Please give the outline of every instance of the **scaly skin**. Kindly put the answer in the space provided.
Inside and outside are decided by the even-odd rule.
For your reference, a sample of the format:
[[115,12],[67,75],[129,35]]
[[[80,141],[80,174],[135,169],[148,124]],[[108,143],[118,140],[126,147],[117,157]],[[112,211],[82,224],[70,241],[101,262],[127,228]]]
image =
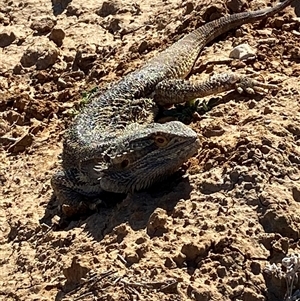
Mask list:
[[203,47],[219,35],[243,24],[256,21],[273,15],[289,5],[294,0],[287,0],[273,7],[251,12],[244,12],[226,16],[208,23],[187,35],[152,59],[138,70],[131,73],[126,76],[101,95],[94,98],[75,119],[73,124],[66,134],[63,147],[62,164],[62,169],[53,176],[52,185],[59,200],[60,204],[71,204],[75,206],[87,197],[91,199],[96,198],[102,190],[120,193],[125,193],[147,188],[153,183],[173,173],[187,160],[196,153],[200,146],[200,142],[195,132],[181,122],[174,121],[163,124],[154,123],[154,118],[158,110],[158,105],[164,105],[184,102],[195,98],[233,89],[243,90],[250,93],[266,88],[274,87],[234,74],[223,74],[211,77],[208,81],[192,84],[183,79],[189,74]]

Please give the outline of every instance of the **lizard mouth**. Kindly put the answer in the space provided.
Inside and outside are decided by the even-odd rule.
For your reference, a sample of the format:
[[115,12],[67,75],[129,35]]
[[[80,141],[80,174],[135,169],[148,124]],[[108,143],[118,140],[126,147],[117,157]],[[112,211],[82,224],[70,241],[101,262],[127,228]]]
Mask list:
[[200,147],[200,139],[196,136],[198,135],[194,135],[182,141],[179,141],[170,146],[169,147],[164,149],[160,149],[152,154],[158,157],[163,157],[176,160],[178,161],[181,160],[186,160],[197,153]]
[[183,163],[196,154],[200,146],[200,141],[196,135],[193,137],[189,137],[184,141],[176,143],[170,147],[154,151],[149,153],[145,156],[135,162],[132,166],[120,171],[120,170],[113,172],[106,172],[104,176],[100,179],[101,187],[105,190],[118,193],[124,193],[138,191],[149,187],[156,182],[165,178],[166,178],[179,169]]

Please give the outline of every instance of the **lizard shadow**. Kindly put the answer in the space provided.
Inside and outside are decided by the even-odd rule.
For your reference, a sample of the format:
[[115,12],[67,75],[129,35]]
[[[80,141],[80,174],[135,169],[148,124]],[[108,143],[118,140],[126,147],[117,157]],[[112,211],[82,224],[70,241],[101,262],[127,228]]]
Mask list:
[[[187,177],[183,177],[183,170],[179,170],[174,174],[168,177],[167,179],[155,184],[146,190],[127,195],[111,193],[105,193],[101,196],[106,205],[97,206],[97,212],[71,218],[65,218],[60,211],[56,199],[53,195],[47,205],[44,215],[40,221],[41,224],[46,224],[51,227],[55,231],[68,231],[74,228],[80,227],[96,240],[101,241],[107,235],[114,232],[116,228],[118,232],[118,236],[122,237],[123,226],[119,227],[117,226],[127,223],[134,231],[147,228],[151,214],[159,207],[165,210],[170,215],[179,200],[189,200],[192,188]],[[61,220],[56,223],[52,221],[57,217]]]
[[[259,94],[257,93],[253,95],[245,94],[240,94],[235,91],[231,91],[222,96],[218,96],[212,97],[207,101],[201,101],[201,98],[195,100],[194,102],[175,105],[172,109],[161,109],[155,120],[156,122],[163,123],[172,120],[177,120],[185,124],[189,125],[195,121],[195,112],[199,116],[203,116],[212,111],[213,108],[223,104],[224,105],[233,101],[236,103],[239,102],[243,102],[247,103],[250,99],[254,99],[255,101],[259,101],[264,98],[264,94]],[[215,116],[220,115],[220,111],[212,112]],[[198,122],[200,117],[197,117]],[[164,119],[167,118],[167,120]]]
[[252,99],[256,101],[258,101],[262,100],[265,96],[266,95],[256,93],[256,94],[251,95],[247,94],[240,94],[236,91],[231,91],[222,96],[212,97],[206,105],[207,107],[207,111],[200,112],[204,115],[206,112],[211,110],[211,109],[220,105],[221,104],[226,104],[232,101],[236,102],[242,102],[246,103],[250,101]]
[[132,230],[136,231],[142,229],[147,229],[152,213],[158,208],[162,208],[169,214],[172,212],[179,200],[189,200],[192,188],[187,178],[182,178],[180,170],[178,172],[171,176],[166,180],[160,182],[145,191],[137,192],[131,195],[128,195],[123,201],[119,202],[114,206],[110,208],[105,208],[97,213],[90,216],[85,220],[85,226],[84,228],[95,240],[100,241],[106,236],[116,231],[118,239],[122,240],[124,234],[125,237],[127,229],[122,224],[127,223]]

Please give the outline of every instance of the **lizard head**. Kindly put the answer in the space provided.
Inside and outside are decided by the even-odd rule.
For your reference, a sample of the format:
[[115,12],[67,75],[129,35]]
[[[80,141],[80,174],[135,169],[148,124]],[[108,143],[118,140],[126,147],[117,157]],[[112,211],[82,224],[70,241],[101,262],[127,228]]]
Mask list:
[[104,157],[107,163],[105,169],[97,166],[94,170],[99,173],[100,186],[103,190],[119,193],[124,193],[143,189],[148,187],[159,180],[175,172],[186,161],[196,153],[200,145],[200,142],[195,132],[187,126],[180,122],[174,121],[163,124],[151,124],[141,127],[141,126],[128,130],[126,134],[113,142],[111,147],[107,149]]

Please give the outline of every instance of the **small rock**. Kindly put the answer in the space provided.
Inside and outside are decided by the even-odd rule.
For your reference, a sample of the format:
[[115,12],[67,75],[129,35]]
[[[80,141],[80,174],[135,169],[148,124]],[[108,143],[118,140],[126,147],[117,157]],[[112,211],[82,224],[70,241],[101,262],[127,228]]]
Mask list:
[[300,188],[295,186],[295,187],[292,188],[292,193],[294,201],[298,203],[300,202]]
[[[217,19],[221,17],[222,17],[224,11],[223,6],[221,3],[217,3],[217,4],[207,6],[207,8],[203,15],[203,19],[207,22]],[[196,9],[197,11],[197,8]]]
[[16,38],[16,37],[15,33],[11,31],[6,29],[7,30],[2,31],[0,34],[0,47],[4,48],[5,47],[9,46]]
[[179,253],[173,257],[173,261],[176,263],[177,267],[181,268],[184,267],[186,260],[186,256],[180,252],[181,253]]
[[133,251],[128,252],[125,256],[124,255],[125,259],[129,265],[131,265],[135,263],[138,263],[140,259],[137,253]]
[[181,253],[185,255],[186,256],[186,260],[191,261],[195,261],[193,262],[198,263],[202,257],[206,256],[206,255],[208,251],[208,247],[204,244],[205,245],[195,244],[191,242],[189,243],[187,243],[182,246]]
[[193,293],[194,297],[196,301],[207,301],[211,300],[212,292],[208,290],[206,291],[195,290]]
[[240,68],[244,68],[246,67],[246,63],[244,61],[238,60],[234,60],[231,62],[231,66],[237,69]]
[[30,67],[35,65],[38,70],[42,70],[45,69],[54,64],[58,57],[59,52],[55,45],[50,41],[46,38],[42,37],[40,39],[26,49],[20,61],[23,67]]
[[36,73],[35,72],[34,77],[37,81],[39,83],[43,84],[50,81],[51,79],[51,77],[50,77],[48,72],[46,71],[40,71]]
[[194,10],[194,6],[193,2],[187,2],[185,5],[185,10],[184,15],[188,15],[189,14]]
[[261,272],[261,267],[260,263],[254,261],[250,264],[251,272],[255,275],[259,275]]
[[241,12],[243,6],[245,5],[246,1],[242,0],[229,0],[227,3],[227,7],[232,11],[235,13]]
[[227,271],[225,266],[221,266],[217,267],[217,273],[220,278],[223,278],[227,275]]
[[75,4],[71,3],[70,3],[67,8],[67,10],[66,15],[69,16],[74,16],[78,17],[83,14],[84,10],[83,12],[82,8]]
[[270,37],[272,34],[272,30],[267,28],[263,29],[259,29],[258,28],[257,33],[259,36]]
[[141,237],[137,238],[138,239],[134,242],[139,245],[146,242],[146,238],[144,237]]
[[274,27],[279,29],[282,28],[283,24],[285,24],[285,21],[283,17],[282,16],[279,16],[275,17],[272,23],[271,23]]
[[35,20],[31,23],[30,28],[35,31],[39,33],[40,34],[47,33],[51,31],[52,29],[56,24],[56,20],[54,20],[49,17],[43,17],[43,18]]
[[79,69],[83,71],[83,72],[87,74],[92,67],[94,62],[97,58],[96,48],[91,45],[87,44],[83,44],[78,46],[76,54],[74,59],[72,68],[74,71]]
[[8,16],[1,12],[0,13],[0,24],[5,25],[3,26],[8,26],[10,24],[10,20]]
[[[271,208],[266,210],[266,212],[260,217],[259,221],[262,226],[266,232],[271,232],[278,233],[286,238],[294,239],[298,239],[299,235],[299,229],[293,219],[296,218],[292,215],[285,215],[283,210],[278,210]],[[276,201],[276,199],[282,197],[284,193],[281,195],[273,193],[275,195],[269,195],[269,204]],[[296,211],[295,214],[296,216]]]
[[170,269],[171,268],[176,268],[177,266],[173,259],[168,257],[167,257],[164,264],[165,266],[166,267]]
[[268,154],[270,152],[270,148],[266,145],[262,145],[260,150],[262,150],[260,151],[264,154]]
[[250,190],[255,188],[253,184],[248,182],[246,182],[245,184],[244,182],[243,188],[246,190]]
[[69,54],[65,54],[63,58],[64,61],[67,62],[73,62],[75,57],[74,56],[74,55]]
[[300,48],[298,47],[293,47],[295,48],[291,49],[290,54],[291,54],[291,58],[295,60],[299,60],[300,56]]
[[62,78],[58,78],[57,83],[58,88],[61,90],[66,88],[67,86],[68,88],[68,83],[63,80]]
[[292,32],[294,35],[299,37],[300,36],[300,32],[296,30],[292,30]]
[[264,114],[265,115],[269,114],[273,112],[273,109],[270,107],[266,106],[264,109],[263,115]]
[[239,28],[237,29],[236,30],[235,35],[237,38],[242,37],[243,33],[243,31]]
[[225,132],[224,128],[219,125],[209,125],[203,129],[203,135],[208,138],[216,136],[222,136]]
[[63,42],[63,40],[65,37],[65,33],[62,29],[58,28],[53,28],[50,34],[49,39],[53,41],[57,46],[61,46]]
[[13,69],[13,74],[19,75],[23,73],[21,72],[24,71],[24,70],[21,64],[19,63],[15,65]]
[[112,34],[114,34],[118,32],[121,29],[120,22],[121,24],[120,20],[121,19],[113,18],[108,24],[106,28],[107,28],[108,31]]
[[142,41],[138,48],[138,52],[141,54],[142,53],[146,50],[147,50],[148,46],[148,44],[146,40],[145,40],[143,41]]
[[151,215],[147,224],[147,234],[152,237],[155,236],[159,236],[163,235],[163,233],[167,232],[167,221],[168,215],[167,217],[166,211],[160,208],[157,208]]
[[106,16],[115,14],[118,10],[119,9],[118,4],[119,3],[113,2],[104,1],[101,7],[98,11],[97,14],[102,17],[106,17]]
[[248,103],[248,108],[251,109],[252,109],[256,106],[257,102],[254,100],[250,100]]
[[242,60],[253,59],[256,57],[256,53],[255,49],[254,49],[247,44],[245,43],[246,44],[241,44],[235,47],[230,53],[229,57],[232,58]]

